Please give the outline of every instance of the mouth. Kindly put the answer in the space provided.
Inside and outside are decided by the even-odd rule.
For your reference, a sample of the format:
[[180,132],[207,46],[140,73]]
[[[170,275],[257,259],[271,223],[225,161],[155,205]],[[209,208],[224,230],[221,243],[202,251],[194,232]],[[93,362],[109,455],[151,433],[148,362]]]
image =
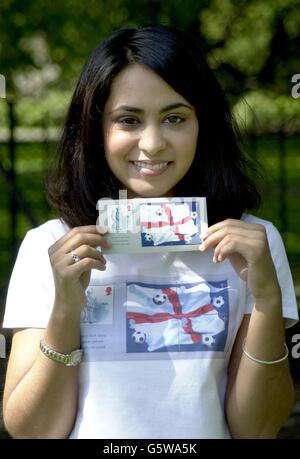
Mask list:
[[150,176],[160,175],[168,169],[168,168],[172,163],[172,161],[164,161],[154,160],[152,161],[130,161],[130,162],[139,173],[143,175],[152,175]]

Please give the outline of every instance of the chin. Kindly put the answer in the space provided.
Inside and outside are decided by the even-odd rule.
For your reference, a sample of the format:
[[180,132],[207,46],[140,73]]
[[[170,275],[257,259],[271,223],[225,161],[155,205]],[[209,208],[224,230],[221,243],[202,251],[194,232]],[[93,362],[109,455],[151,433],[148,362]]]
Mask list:
[[138,190],[128,190],[129,196],[133,195],[137,197],[146,198],[166,197],[174,197],[175,195],[175,191],[174,189],[166,190],[158,190],[150,189],[148,190],[142,189]]

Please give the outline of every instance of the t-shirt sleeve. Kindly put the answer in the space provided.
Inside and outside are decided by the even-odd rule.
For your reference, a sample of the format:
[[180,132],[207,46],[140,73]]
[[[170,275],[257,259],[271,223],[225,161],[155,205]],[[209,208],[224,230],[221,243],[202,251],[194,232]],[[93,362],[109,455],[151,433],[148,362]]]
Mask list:
[[[268,241],[272,257],[277,273],[277,275],[282,294],[282,299],[283,315],[286,319],[286,328],[293,326],[299,319],[294,286],[292,277],[284,245],[280,234],[273,224],[268,222],[269,224],[265,225],[267,233]],[[246,309],[245,313],[250,315],[255,301],[251,291],[247,289]]]
[[36,228],[27,233],[20,247],[11,277],[8,289],[4,319],[3,328],[46,328],[54,301],[54,284],[52,271],[48,253],[48,248],[53,242]]

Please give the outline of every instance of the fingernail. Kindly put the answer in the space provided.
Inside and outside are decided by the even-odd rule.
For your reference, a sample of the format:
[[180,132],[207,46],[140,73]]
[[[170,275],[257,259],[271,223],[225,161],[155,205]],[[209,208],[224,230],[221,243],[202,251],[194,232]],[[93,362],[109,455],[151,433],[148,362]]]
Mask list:
[[102,251],[102,250],[101,246],[97,246],[96,249],[97,251],[101,253]]
[[199,250],[202,251],[206,250],[205,249],[205,244],[203,243],[202,242],[199,246]]
[[103,234],[107,233],[108,229],[107,227],[103,226],[99,227],[101,226],[97,226],[97,231],[101,234]]
[[213,263],[217,263],[217,260],[215,256],[213,256],[213,261],[212,259]]

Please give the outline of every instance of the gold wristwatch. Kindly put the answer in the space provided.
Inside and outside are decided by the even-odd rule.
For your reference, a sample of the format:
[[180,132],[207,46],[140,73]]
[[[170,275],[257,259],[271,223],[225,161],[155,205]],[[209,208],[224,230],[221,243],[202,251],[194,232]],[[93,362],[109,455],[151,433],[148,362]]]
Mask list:
[[40,344],[40,349],[42,353],[52,360],[65,365],[69,367],[70,366],[77,366],[82,360],[83,355],[83,351],[84,350],[80,349],[75,350],[68,354],[59,353],[48,346],[44,341],[43,337],[41,337]]

